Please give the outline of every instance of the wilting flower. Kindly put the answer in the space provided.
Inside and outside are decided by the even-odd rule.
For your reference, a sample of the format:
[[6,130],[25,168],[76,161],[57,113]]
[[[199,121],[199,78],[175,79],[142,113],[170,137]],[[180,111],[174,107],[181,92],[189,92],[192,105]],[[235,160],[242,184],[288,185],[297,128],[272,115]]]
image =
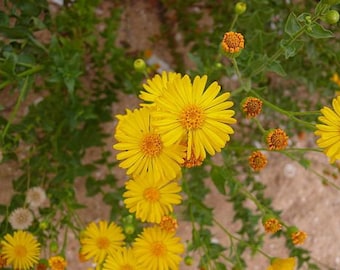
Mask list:
[[305,241],[307,237],[307,233],[303,231],[297,231],[292,233],[291,234],[291,239],[294,245],[302,245]]
[[175,181],[155,181],[155,179],[149,178],[139,178],[135,180],[130,180],[126,182],[126,192],[123,194],[124,202],[130,213],[135,213],[137,218],[141,219],[142,222],[147,222],[160,223],[163,216],[173,212],[173,205],[180,204],[182,199],[180,194],[181,188],[179,184]]
[[51,269],[52,270],[64,270],[66,268],[67,264],[67,263],[63,257],[59,256],[52,256],[48,261],[49,265]]
[[13,229],[20,230],[24,230],[28,228],[32,225],[34,218],[32,213],[29,209],[25,208],[17,208],[10,214],[9,218],[9,222],[13,228]]
[[6,259],[8,265],[12,265],[14,269],[27,270],[32,268],[38,261],[40,254],[40,245],[32,234],[24,231],[16,231],[13,235],[9,234],[6,234],[1,242],[2,247],[1,252],[2,256]]
[[291,258],[276,258],[272,260],[271,265],[266,269],[269,270],[294,270],[296,266],[296,259],[293,257],[289,257]]
[[175,234],[166,231],[157,226],[154,227],[146,228],[145,227],[142,233],[138,236],[133,245],[137,260],[140,262],[142,269],[155,270],[163,269],[164,270],[175,269],[179,269],[179,264],[181,260],[180,254],[184,253],[184,247],[182,243],[180,243],[180,238],[173,235]]
[[288,137],[284,131],[281,129],[279,128],[269,131],[266,137],[266,141],[269,149],[272,150],[282,150],[286,148],[288,144]]
[[333,109],[326,107],[322,107],[324,108],[319,111],[323,114],[317,118],[322,123],[316,125],[315,135],[320,136],[320,137],[316,142],[319,147],[323,149],[325,154],[330,158],[330,162],[333,163],[340,158],[340,95],[333,99],[332,104]]
[[33,187],[29,189],[26,194],[26,200],[29,205],[31,208],[35,208],[39,207],[45,202],[46,198],[46,193],[44,189],[40,187]]
[[146,108],[137,109],[129,113],[123,117],[119,117],[119,121],[114,138],[119,142],[112,147],[120,151],[117,155],[117,159],[121,161],[119,165],[121,167],[127,169],[127,174],[136,177],[152,177],[159,181],[160,178],[173,179],[178,175],[181,168],[179,164],[183,162],[185,147],[181,145],[171,143],[169,138],[166,138],[155,129],[152,124],[151,113],[152,108],[144,107]]
[[265,155],[260,151],[255,151],[248,157],[248,161],[251,168],[255,171],[259,171],[263,169],[267,164],[267,159]]
[[260,114],[262,109],[262,106],[263,102],[259,99],[255,97],[248,97],[244,99],[242,103],[242,110],[248,119],[249,118],[253,118]]
[[112,254],[123,246],[125,237],[123,235],[121,227],[117,226],[114,222],[109,223],[109,224],[105,221],[100,221],[98,225],[92,221],[83,232],[81,237],[80,242],[82,246],[82,254],[84,254],[86,259],[93,258],[96,263],[102,263],[108,254]]
[[182,78],[176,78],[168,84],[167,90],[156,101],[157,109],[151,114],[155,118],[153,123],[164,139],[164,146],[180,143],[187,146],[187,160],[192,159],[192,153],[194,153],[195,158],[204,160],[206,156],[206,150],[211,156],[220,151],[230,139],[229,135],[235,133],[229,125],[237,122],[232,116],[236,113],[228,108],[233,107],[233,102],[229,101],[230,93],[224,93],[219,95],[221,88],[216,81],[210,84],[206,90],[207,76],[199,77],[197,75],[192,83],[188,75],[186,75]]
[[263,225],[266,232],[271,233],[275,233],[280,230],[282,229],[282,225],[279,221],[279,220],[273,217],[262,220],[264,221],[263,222]]
[[178,226],[177,219],[171,216],[163,216],[159,225],[161,229],[166,231],[169,232],[175,232]]
[[240,33],[232,32],[228,32],[224,34],[224,36],[221,45],[223,51],[227,56],[234,57],[238,55],[244,47],[244,43],[245,43],[243,35]]

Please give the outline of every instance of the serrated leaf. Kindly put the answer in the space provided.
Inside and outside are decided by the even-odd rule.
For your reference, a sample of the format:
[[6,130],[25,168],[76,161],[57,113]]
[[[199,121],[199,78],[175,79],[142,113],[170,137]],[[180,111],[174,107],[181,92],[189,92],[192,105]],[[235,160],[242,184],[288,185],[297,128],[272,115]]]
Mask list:
[[220,193],[224,194],[224,195],[226,194],[225,187],[226,178],[223,174],[223,171],[221,167],[213,166],[211,172],[211,178],[214,184]]
[[292,12],[288,17],[285,26],[285,31],[288,35],[292,36],[301,29],[301,26],[297,19],[296,15]]
[[310,31],[306,31],[307,34],[312,37],[317,39],[326,38],[330,38],[334,36],[332,32],[324,28],[319,24],[317,23],[313,23],[311,26],[311,27]]

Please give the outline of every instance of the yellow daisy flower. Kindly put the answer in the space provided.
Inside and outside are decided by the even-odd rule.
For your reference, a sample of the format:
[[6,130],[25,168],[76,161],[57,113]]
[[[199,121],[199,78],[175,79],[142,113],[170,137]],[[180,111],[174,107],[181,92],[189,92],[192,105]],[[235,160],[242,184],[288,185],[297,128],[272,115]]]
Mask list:
[[96,263],[102,263],[108,254],[112,254],[118,249],[124,245],[124,241],[125,237],[122,231],[121,227],[117,226],[114,222],[109,223],[109,224],[105,221],[100,221],[98,225],[93,222],[88,225],[84,231],[81,236],[80,242],[82,246],[82,254],[84,254],[86,259],[93,258]]
[[[145,91],[141,91],[139,97],[141,99],[145,101],[153,103],[157,98],[163,94],[163,93],[167,88],[167,84],[172,81],[176,78],[181,78],[181,74],[173,72],[169,72],[163,71],[161,75],[157,74],[151,79],[148,79],[146,84],[142,84]],[[146,104],[141,104],[144,105]]]
[[323,107],[320,111],[322,115],[317,118],[322,123],[316,125],[315,135],[320,136],[320,137],[316,142],[319,147],[323,149],[325,154],[330,158],[330,162],[333,163],[340,158],[340,95],[333,99],[332,104],[333,109],[327,107]]
[[178,175],[181,168],[179,164],[183,162],[185,147],[181,145],[169,143],[168,139],[164,139],[163,136],[158,133],[152,125],[151,110],[149,107],[139,109],[135,109],[133,112],[129,112],[125,117],[119,117],[123,121],[118,124],[119,129],[116,130],[115,137],[118,143],[113,146],[113,148],[121,152],[117,154],[116,159],[121,161],[119,167],[127,169],[127,174],[136,177],[152,177],[157,180],[161,178],[172,179]]
[[153,116],[155,117],[154,124],[159,132],[164,136],[164,142],[165,146],[184,141],[187,146],[187,160],[192,159],[192,151],[196,158],[206,158],[206,150],[211,156],[220,151],[230,139],[229,135],[235,133],[229,125],[237,122],[232,116],[236,113],[228,108],[233,107],[233,102],[229,101],[230,93],[224,93],[219,95],[221,87],[215,81],[205,90],[207,79],[206,75],[201,77],[196,76],[193,83],[186,74],[182,79],[177,78],[168,84],[167,90],[155,102],[157,105],[158,110],[153,112]]
[[6,234],[1,242],[2,248],[1,252],[8,265],[12,265],[14,269],[18,269],[22,270],[31,269],[38,261],[40,254],[40,245],[32,234],[24,231],[17,231],[12,235]]
[[293,257],[289,257],[291,258],[277,258],[273,259],[273,260],[271,264],[267,269],[268,270],[294,270],[296,266],[296,259]]
[[130,248],[123,247],[122,249],[118,250],[112,254],[107,257],[105,261],[103,266],[103,270],[133,270],[144,269],[139,266],[139,265],[134,254],[132,249]]
[[180,254],[184,253],[184,247],[179,238],[174,236],[174,233],[168,232],[164,230],[157,226],[153,227],[145,228],[142,233],[138,236],[133,245],[136,257],[140,263],[143,269],[154,270],[158,270],[179,269],[179,264],[181,260]]
[[147,222],[160,223],[163,216],[173,212],[173,205],[181,204],[181,196],[179,193],[181,190],[181,186],[175,181],[157,181],[152,178],[137,178],[139,179],[127,181],[125,186],[127,190],[123,195],[125,199],[124,202],[130,213],[135,213],[136,217],[139,218],[143,222]]
[[64,270],[66,268],[67,264],[67,263],[63,257],[59,256],[52,256],[48,261],[49,265],[51,269],[52,270]]

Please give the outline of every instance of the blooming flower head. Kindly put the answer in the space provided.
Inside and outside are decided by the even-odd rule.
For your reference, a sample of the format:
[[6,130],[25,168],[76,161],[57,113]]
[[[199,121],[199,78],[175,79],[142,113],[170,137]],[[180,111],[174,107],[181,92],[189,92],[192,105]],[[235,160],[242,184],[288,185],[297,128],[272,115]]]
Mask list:
[[263,169],[267,164],[267,159],[265,155],[260,151],[254,151],[248,158],[248,162],[251,168],[255,171],[259,171]]
[[157,226],[153,226],[155,227],[145,228],[143,231],[137,238],[133,244],[133,246],[137,260],[141,263],[142,269],[155,270],[163,269],[164,270],[175,269],[179,269],[179,264],[181,260],[180,254],[184,253],[184,247],[179,238],[174,236],[174,233],[168,232],[164,230]]
[[13,235],[9,234],[6,234],[1,242],[2,248],[1,252],[2,256],[6,259],[8,265],[12,265],[14,269],[18,269],[22,270],[31,269],[38,261],[40,254],[40,245],[32,234],[24,231],[16,231]]
[[143,84],[143,87],[145,91],[141,91],[139,98],[152,104],[154,103],[157,98],[163,94],[163,92],[167,90],[168,81],[169,82],[173,81],[176,78],[181,78],[181,74],[173,72],[169,72],[163,71],[161,75],[157,74],[151,79],[147,79],[147,83]]
[[33,221],[33,215],[31,211],[29,209],[25,208],[17,208],[10,214],[9,218],[9,222],[13,228],[13,229],[18,230],[24,230],[28,228],[32,225]]
[[175,232],[178,227],[178,225],[177,221],[174,217],[170,216],[163,216],[159,225],[161,229],[170,232]]
[[242,101],[242,110],[248,119],[249,118],[253,118],[260,114],[262,109],[262,105],[263,103],[260,99],[253,97],[248,97]]
[[244,47],[244,43],[245,43],[243,35],[241,33],[231,32],[226,32],[224,35],[221,45],[222,48],[224,53],[226,53],[227,56],[235,56],[239,54]]
[[180,185],[175,181],[155,181],[155,179],[149,178],[137,178],[139,179],[127,181],[125,186],[127,191],[123,194],[124,202],[130,213],[135,213],[136,217],[140,219],[143,222],[147,222],[160,223],[163,216],[173,212],[173,205],[181,204],[181,196],[179,193],[181,189]]
[[230,139],[230,135],[234,132],[230,125],[237,122],[232,116],[236,113],[228,108],[233,107],[233,102],[229,101],[230,93],[224,93],[219,95],[221,87],[214,81],[206,90],[207,76],[196,76],[192,83],[188,75],[186,75],[182,78],[176,78],[168,84],[167,90],[156,100],[157,110],[152,114],[155,118],[153,122],[157,129],[164,137],[164,141],[165,145],[171,145],[178,142],[187,144],[187,160],[190,160],[193,152],[196,159],[204,159],[206,156],[206,150],[211,156],[220,151]]
[[320,138],[316,142],[319,147],[323,149],[324,153],[330,158],[330,162],[333,163],[340,158],[340,95],[333,99],[332,104],[333,109],[327,107],[323,107],[320,111],[322,115],[317,118],[322,123],[316,125],[315,135],[320,136]]
[[46,193],[44,189],[40,187],[33,187],[29,189],[26,194],[26,200],[29,205],[31,208],[35,208],[39,207],[43,204],[46,199]]
[[113,254],[115,251],[123,246],[125,237],[123,235],[121,227],[117,226],[114,222],[109,223],[109,224],[105,221],[100,221],[99,224],[93,222],[88,225],[82,234],[80,241],[82,248],[82,252],[85,256],[86,260],[87,259],[93,258],[96,263],[102,263],[108,254]]
[[294,270],[296,266],[296,259],[293,257],[289,257],[291,258],[276,258],[272,260],[271,265],[266,269],[269,270]]
[[127,174],[136,177],[152,177],[156,179],[164,178],[171,179],[175,178],[181,168],[179,164],[183,162],[185,148],[181,145],[171,143],[169,138],[166,138],[157,132],[155,128],[152,125],[151,112],[151,108],[146,107],[134,110],[125,116],[120,118],[122,122],[118,123],[118,129],[116,130],[115,137],[118,142],[112,147],[121,152],[116,155],[117,159],[121,161],[119,165],[121,167],[127,169]]
[[266,232],[271,233],[275,233],[283,228],[282,227],[282,226],[278,219],[272,217],[264,220],[263,221],[263,225]]
[[291,234],[291,239],[294,245],[302,245],[305,241],[307,237],[307,233],[303,231],[296,231]]
[[52,256],[48,261],[49,265],[51,269],[52,270],[64,270],[66,268],[67,264],[67,263],[63,257],[59,256]]
[[134,254],[133,249],[129,248],[123,247],[107,257],[105,261],[103,266],[103,270],[140,270],[142,269],[139,265],[137,260]]
[[288,137],[284,131],[282,129],[278,128],[276,129],[270,130],[266,137],[266,140],[269,150],[282,150],[286,148],[288,144]]

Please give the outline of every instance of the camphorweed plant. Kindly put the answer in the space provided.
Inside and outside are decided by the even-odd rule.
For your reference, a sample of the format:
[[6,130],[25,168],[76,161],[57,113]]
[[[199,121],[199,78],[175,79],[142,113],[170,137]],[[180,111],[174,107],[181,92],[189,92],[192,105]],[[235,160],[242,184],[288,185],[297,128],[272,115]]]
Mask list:
[[[229,1],[150,1],[150,5],[157,10],[162,24],[160,38],[166,40],[174,60],[171,71],[158,72],[157,65],[150,66],[141,58],[142,52],[132,52],[117,45],[117,35],[125,5],[119,1],[64,1],[64,5],[52,13],[48,1],[30,1],[6,0],[0,7],[0,84],[1,96],[16,97],[12,105],[0,99],[0,163],[14,167],[18,172],[12,182],[14,192],[9,203],[0,205],[0,269],[44,269],[63,270],[75,260],[83,268],[82,262],[90,261],[95,269],[177,269],[191,266],[200,269],[255,269],[244,259],[248,253],[267,258],[267,269],[277,270],[308,269],[333,269],[317,261],[303,245],[308,236],[308,228],[299,228],[283,219],[280,210],[273,208],[271,199],[265,196],[266,187],[257,174],[271,162],[271,151],[286,156],[318,176],[325,186],[339,190],[338,185],[314,169],[305,154],[311,151],[324,153],[335,166],[340,158],[340,100],[335,91],[340,85],[338,56],[340,52],[337,24],[339,17],[337,0],[307,1],[272,1],[256,0],[233,3]],[[79,208],[91,209],[91,205],[83,205],[77,198],[76,181],[84,178],[88,197],[101,194],[104,203],[111,207],[109,221],[99,213],[88,225],[78,213]],[[102,129],[103,123],[113,123],[110,105],[115,104],[117,91],[135,94],[141,105],[116,115],[113,147],[117,153],[113,159],[111,149],[106,148],[105,140],[109,135]],[[233,221],[239,225],[237,232],[230,230],[205,202],[213,184],[233,209]],[[265,234],[284,239],[289,255],[276,258],[264,249]],[[297,148],[291,138],[295,133],[315,135],[315,147]],[[75,258],[68,257],[70,231],[77,237],[80,247]],[[190,240],[185,243],[177,231],[184,219],[191,227]],[[212,227],[218,227],[228,240],[227,246],[213,240]],[[89,149],[96,149],[100,154],[87,163],[85,157]],[[118,180],[114,172],[116,167],[124,169],[127,177]],[[110,8],[105,17],[97,10],[104,4]],[[185,59],[178,47],[187,47],[189,59]],[[24,114],[25,102],[38,96]],[[301,98],[297,89],[304,89],[310,98]],[[94,173],[99,170],[104,171],[99,180]]]

